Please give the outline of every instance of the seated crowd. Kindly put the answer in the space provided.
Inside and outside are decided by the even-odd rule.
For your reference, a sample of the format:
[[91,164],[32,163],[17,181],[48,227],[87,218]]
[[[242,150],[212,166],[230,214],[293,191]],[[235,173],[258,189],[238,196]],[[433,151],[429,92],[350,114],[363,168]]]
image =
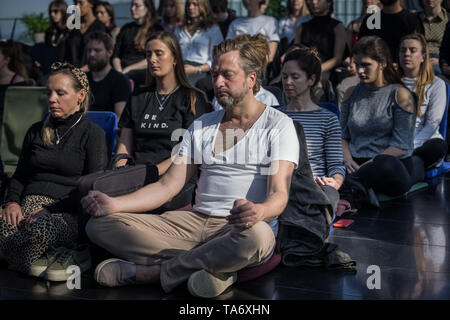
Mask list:
[[[448,146],[440,127],[446,109],[450,54],[448,14],[441,1],[419,1],[424,12],[412,13],[403,8],[401,0],[362,1],[363,13],[347,27],[333,17],[333,0],[287,0],[286,16],[278,20],[265,14],[268,0],[243,0],[249,16],[238,18],[224,0],[163,0],[157,10],[151,0],[132,0],[130,8],[133,21],[120,28],[115,25],[113,8],[107,1],[75,0],[82,17],[81,29],[70,30],[65,26],[67,4],[62,0],[53,0],[48,7],[51,23],[43,44],[37,44],[30,50],[13,41],[0,42],[0,100],[9,86],[41,85],[46,87],[49,114],[41,121],[32,125],[26,134],[17,167],[2,198],[0,226],[0,259],[6,260],[10,269],[52,281],[65,281],[67,265],[77,264],[84,272],[96,264],[94,278],[99,284],[110,287],[146,283],[159,283],[167,293],[186,281],[190,294],[200,297],[217,297],[236,281],[240,270],[264,265],[274,253],[284,210],[291,201],[290,192],[305,170],[309,173],[302,179],[310,179],[334,214],[340,200],[346,200],[355,209],[366,205],[380,206],[376,195],[401,196],[417,182],[423,181],[427,170],[438,166],[447,158]],[[106,169],[112,153],[128,155],[112,165],[120,168],[142,163],[147,169],[144,188],[114,198],[94,189],[82,198],[77,192],[80,177]],[[88,110],[115,112],[119,120],[119,132],[114,150],[109,150],[104,131],[85,116]],[[381,29],[367,28],[368,8],[381,7]],[[334,103],[336,108],[332,113],[322,102]],[[99,252],[109,258],[102,261],[93,255]],[[88,222],[79,217],[88,214]]]

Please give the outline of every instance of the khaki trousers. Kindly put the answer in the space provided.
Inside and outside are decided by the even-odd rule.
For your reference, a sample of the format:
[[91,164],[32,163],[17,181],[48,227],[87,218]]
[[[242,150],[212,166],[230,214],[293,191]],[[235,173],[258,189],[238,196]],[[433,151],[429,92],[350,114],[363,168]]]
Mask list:
[[160,282],[164,291],[169,292],[177,286],[187,280],[192,273],[202,269],[212,273],[228,273],[237,271],[251,265],[257,265],[268,259],[272,253],[275,245],[275,238],[272,230],[266,222],[259,222],[250,228],[244,230],[231,226],[224,217],[212,217],[198,212],[182,211],[168,211],[160,215],[122,213],[96,218],[91,218],[86,227],[86,232],[91,241],[119,257],[141,265],[148,265],[161,264]]

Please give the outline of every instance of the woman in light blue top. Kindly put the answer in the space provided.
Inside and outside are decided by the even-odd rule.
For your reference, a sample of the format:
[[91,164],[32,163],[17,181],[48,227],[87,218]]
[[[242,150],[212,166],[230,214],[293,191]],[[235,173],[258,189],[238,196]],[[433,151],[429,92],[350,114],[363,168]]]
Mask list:
[[285,52],[289,46],[290,43],[294,40],[297,27],[301,24],[310,20],[311,16],[307,7],[304,0],[287,0],[286,7],[286,13],[285,17],[281,18],[278,23],[278,30],[280,39],[280,43],[282,52]]

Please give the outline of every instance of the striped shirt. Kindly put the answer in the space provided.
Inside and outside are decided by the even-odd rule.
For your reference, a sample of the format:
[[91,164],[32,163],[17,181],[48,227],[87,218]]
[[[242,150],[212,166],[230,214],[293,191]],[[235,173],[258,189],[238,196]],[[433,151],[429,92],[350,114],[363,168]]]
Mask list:
[[343,159],[341,135],[341,128],[337,116],[333,113],[323,108],[319,108],[318,110],[301,112],[286,112],[284,106],[279,109],[286,113],[292,119],[300,123],[303,127],[307,144],[309,160],[314,177],[320,177],[324,176],[331,177],[335,174],[342,174],[345,178],[345,167],[343,163]]

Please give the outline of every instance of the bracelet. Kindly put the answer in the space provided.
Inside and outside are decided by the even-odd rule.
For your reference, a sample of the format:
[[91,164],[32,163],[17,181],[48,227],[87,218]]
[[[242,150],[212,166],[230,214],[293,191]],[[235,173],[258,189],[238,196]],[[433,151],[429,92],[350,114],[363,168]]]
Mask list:
[[201,66],[199,66],[198,69],[198,74],[201,74],[202,72]]
[[3,210],[4,209],[10,205],[13,204],[19,204],[16,202],[8,202],[2,205]]

